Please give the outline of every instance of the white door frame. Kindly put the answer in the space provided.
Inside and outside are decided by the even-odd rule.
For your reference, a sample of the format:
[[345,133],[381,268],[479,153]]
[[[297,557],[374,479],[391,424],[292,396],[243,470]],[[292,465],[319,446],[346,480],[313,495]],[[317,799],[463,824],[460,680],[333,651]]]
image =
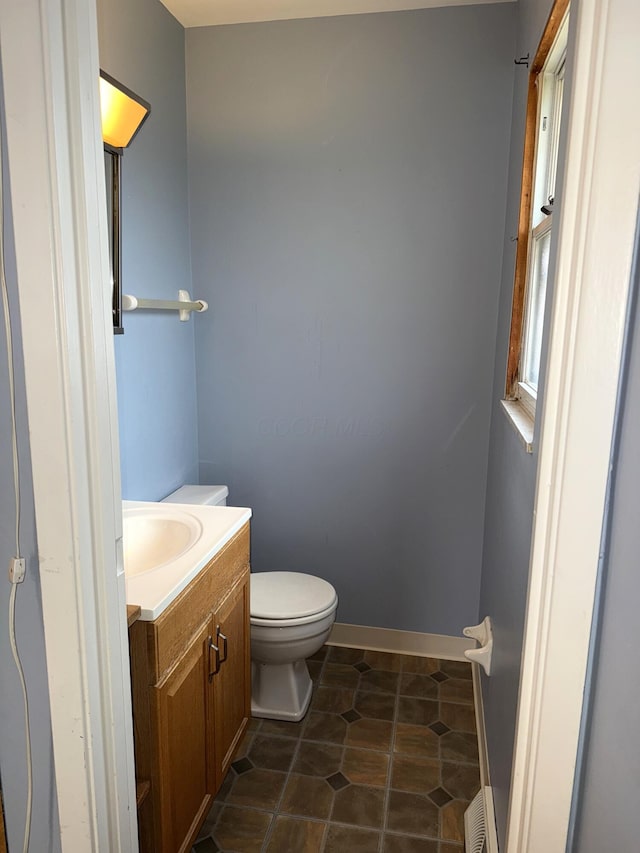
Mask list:
[[640,8],[635,0],[579,0],[571,14],[577,16],[576,42],[568,136],[567,161],[562,204],[549,358],[543,409],[528,596],[506,853],[563,853],[566,845],[574,778],[606,494],[640,190],[640,52],[636,41],[640,26]]
[[[14,222],[57,788],[63,851],[135,851],[137,846],[124,587],[122,572],[120,498],[113,350],[111,336],[103,170],[97,99],[98,52],[95,4],[86,0],[1,0],[0,28]],[[640,77],[640,57],[632,42],[640,27],[637,0],[580,0],[577,47],[551,345],[544,407],[530,584],[507,847],[507,853],[561,853],[566,839],[584,682],[639,184],[640,112],[632,86]]]
[[99,69],[95,3],[84,0],[1,0],[0,5],[0,36],[7,129],[7,144],[21,320],[55,770],[62,850],[67,853],[138,850],[124,575],[122,569],[120,479],[108,258],[105,186],[97,85]]

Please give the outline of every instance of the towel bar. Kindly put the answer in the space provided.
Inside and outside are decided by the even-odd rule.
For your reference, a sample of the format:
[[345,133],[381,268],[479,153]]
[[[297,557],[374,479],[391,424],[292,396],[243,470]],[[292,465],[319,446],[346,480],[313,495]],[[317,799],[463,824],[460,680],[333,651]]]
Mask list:
[[191,312],[203,312],[208,310],[208,303],[203,300],[192,300],[187,290],[178,290],[178,300],[168,300],[140,298],[129,294],[123,294],[122,301],[122,308],[126,311],[131,311],[140,309],[151,310],[175,310],[179,312],[179,319],[184,322],[188,320]]

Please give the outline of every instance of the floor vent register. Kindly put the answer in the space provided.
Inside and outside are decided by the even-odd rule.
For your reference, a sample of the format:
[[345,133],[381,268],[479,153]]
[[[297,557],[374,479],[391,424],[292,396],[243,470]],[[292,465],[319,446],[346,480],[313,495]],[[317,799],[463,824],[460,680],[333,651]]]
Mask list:
[[464,814],[465,836],[465,853],[498,853],[498,848],[492,788],[486,785],[477,794]]

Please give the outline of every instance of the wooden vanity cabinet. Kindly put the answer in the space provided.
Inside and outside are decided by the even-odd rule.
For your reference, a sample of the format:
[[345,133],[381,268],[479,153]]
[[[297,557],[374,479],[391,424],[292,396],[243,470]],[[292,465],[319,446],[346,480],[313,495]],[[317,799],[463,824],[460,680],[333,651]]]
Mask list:
[[216,613],[216,630],[218,635],[213,637],[222,654],[222,662],[218,673],[213,680],[214,717],[215,791],[219,789],[228,771],[251,714],[250,666],[249,583],[244,583],[236,585],[221,604]]
[[213,630],[213,618],[202,626],[168,675],[158,684],[152,687],[152,711],[157,771],[152,778],[152,792],[157,783],[157,796],[162,842],[160,849],[170,851],[183,850],[183,844],[206,816],[209,797],[215,793],[215,786],[210,782],[216,768],[213,741],[209,731],[213,725],[213,703],[209,695],[211,689],[208,684],[209,658],[208,646]]
[[[136,653],[131,653],[137,767],[141,763],[150,774],[152,811],[151,828],[140,821],[140,848],[143,853],[176,853],[190,850],[227,771],[246,728],[250,714],[249,542],[249,529],[247,524],[154,622],[137,622],[146,652],[146,681],[143,689],[136,683],[140,674],[145,679],[144,667],[136,667]],[[146,692],[149,710],[147,730],[138,725],[139,705]]]

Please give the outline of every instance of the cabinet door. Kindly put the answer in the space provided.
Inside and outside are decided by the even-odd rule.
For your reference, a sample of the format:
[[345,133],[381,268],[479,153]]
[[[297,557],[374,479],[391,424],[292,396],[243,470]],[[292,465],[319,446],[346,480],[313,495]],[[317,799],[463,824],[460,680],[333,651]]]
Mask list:
[[216,774],[216,787],[220,786],[226,774],[238,744],[247,726],[251,708],[250,672],[249,574],[243,582],[235,587],[218,608],[215,615],[217,643],[221,653],[220,668],[214,679]]
[[212,684],[209,677],[211,661],[210,645],[214,628],[213,620],[209,619],[199,630],[165,680],[152,689],[157,738],[156,777],[159,783],[159,817],[162,830],[160,850],[164,853],[174,853],[189,849],[215,792],[212,788],[212,773],[215,767],[212,731]]

